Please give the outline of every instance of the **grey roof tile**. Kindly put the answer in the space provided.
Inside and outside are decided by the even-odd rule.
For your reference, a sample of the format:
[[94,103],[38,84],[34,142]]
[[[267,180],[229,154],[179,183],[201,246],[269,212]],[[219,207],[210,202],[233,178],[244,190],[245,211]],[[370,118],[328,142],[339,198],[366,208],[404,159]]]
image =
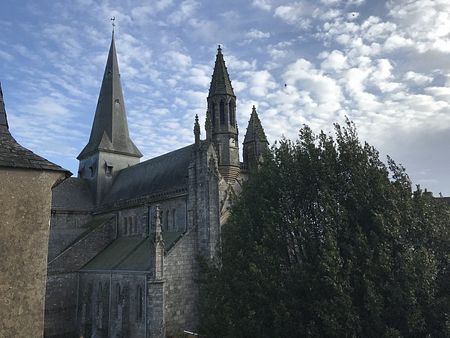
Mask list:
[[108,204],[113,202],[166,192],[171,192],[187,188],[188,174],[188,169],[194,145],[188,146],[160,156],[122,170],[118,174],[114,181],[110,192],[105,199],[104,204]]
[[11,134],[9,130],[9,126],[7,120],[7,116],[4,102],[2,89],[0,83],[0,167],[34,169],[38,170],[59,171],[64,172],[67,177],[71,175],[69,171],[53,163],[25,148],[18,143]]
[[67,179],[52,190],[52,209],[57,210],[88,211],[93,209],[94,207],[93,195],[88,185],[88,183],[85,179],[72,177]]
[[132,141],[129,136],[128,126],[126,116],[125,104],[121,85],[119,69],[114,39],[114,34],[113,34],[98,101],[89,141],[88,143],[78,156],[78,159],[82,159],[99,150],[118,153],[142,158],[142,154]]
[[221,50],[220,45],[216,56],[216,60],[209,91],[209,97],[216,95],[222,95],[226,94],[234,96],[234,93],[229,76]]

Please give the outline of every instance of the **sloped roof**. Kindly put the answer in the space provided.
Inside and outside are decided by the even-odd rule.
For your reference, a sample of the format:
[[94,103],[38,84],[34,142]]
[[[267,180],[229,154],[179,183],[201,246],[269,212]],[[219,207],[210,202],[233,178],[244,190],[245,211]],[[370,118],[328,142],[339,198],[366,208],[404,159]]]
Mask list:
[[[95,257],[82,268],[81,271],[150,271],[153,269],[154,255],[155,252],[153,238],[149,237],[144,237],[134,236],[132,237],[121,237],[117,239]],[[166,248],[170,248],[180,237],[182,233],[180,232],[162,232],[163,238]]]
[[81,178],[72,177],[67,179],[59,185],[52,189],[52,209],[79,211],[91,210],[94,206],[93,196],[86,180]]
[[226,94],[234,96],[234,92],[225,63],[223,56],[221,47],[219,45],[218,51],[216,57],[215,65],[210,86],[209,93],[209,97],[216,95],[221,95]]
[[114,181],[110,192],[106,197],[103,204],[108,204],[113,202],[135,198],[165,192],[171,192],[187,188],[188,178],[188,169],[194,144],[190,145],[130,167],[120,171]]
[[125,104],[121,85],[119,69],[114,38],[113,34],[98,101],[89,141],[77,158],[82,159],[94,152],[100,150],[119,153],[137,157],[142,157],[141,153],[131,140],[129,136],[128,126],[126,116]]
[[64,172],[67,177],[71,175],[69,171],[53,163],[25,148],[18,143],[11,134],[9,130],[9,126],[7,120],[7,116],[4,102],[2,89],[0,83],[0,167],[19,168],[40,170],[59,171]]
[[248,125],[246,133],[244,139],[244,144],[250,142],[255,141],[268,143],[265,133],[260,120],[257,113],[255,106],[253,106],[251,116]]

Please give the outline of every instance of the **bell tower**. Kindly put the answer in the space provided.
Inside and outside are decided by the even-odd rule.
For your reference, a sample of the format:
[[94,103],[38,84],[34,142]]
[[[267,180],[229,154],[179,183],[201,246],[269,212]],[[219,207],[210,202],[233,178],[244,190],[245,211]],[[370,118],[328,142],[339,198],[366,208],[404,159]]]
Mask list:
[[236,120],[236,97],[234,93],[225,63],[220,45],[219,45],[216,57],[214,70],[207,100],[208,105],[207,116],[207,135],[213,143],[217,151],[219,160],[219,171],[226,181],[233,181],[239,176],[240,170],[240,166],[238,140],[238,130]]
[[113,31],[108,57],[101,87],[94,119],[89,140],[87,144],[78,156],[79,164],[79,169],[78,176],[88,181],[94,194],[97,206],[109,191],[114,178],[120,170],[139,163],[142,154],[132,141],[129,134],[120,76]]

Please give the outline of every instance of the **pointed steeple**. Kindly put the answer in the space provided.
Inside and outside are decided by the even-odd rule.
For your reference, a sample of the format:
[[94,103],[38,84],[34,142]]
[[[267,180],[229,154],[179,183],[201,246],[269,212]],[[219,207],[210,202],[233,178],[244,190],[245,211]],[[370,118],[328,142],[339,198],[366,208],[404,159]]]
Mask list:
[[244,167],[251,171],[258,168],[261,162],[263,154],[268,148],[268,142],[263,128],[260,120],[257,113],[255,106],[253,106],[252,111],[243,144],[243,153]]
[[265,133],[260,120],[257,113],[256,108],[253,104],[253,106],[252,111],[247,129],[244,140],[244,144],[254,141],[258,142],[263,142],[268,143],[267,140]]
[[127,155],[139,158],[143,156],[131,140],[129,134],[124,100],[121,83],[113,30],[109,53],[101,87],[93,124],[89,141],[77,158],[82,159],[100,150]]
[[0,84],[0,128],[4,128],[9,129],[6,112],[3,96],[2,88],[1,85],[1,81]]
[[235,96],[228,73],[223,56],[221,47],[219,44],[218,51],[216,57],[215,65],[211,83],[209,93],[209,97],[216,95],[230,95]]

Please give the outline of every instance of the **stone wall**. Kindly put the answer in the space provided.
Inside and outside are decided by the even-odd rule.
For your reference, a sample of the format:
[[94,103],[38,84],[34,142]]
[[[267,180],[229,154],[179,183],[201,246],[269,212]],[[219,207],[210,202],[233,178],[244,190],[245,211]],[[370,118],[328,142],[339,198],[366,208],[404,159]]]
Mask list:
[[110,337],[146,337],[146,319],[146,275],[137,273],[80,273],[79,292],[79,298],[77,314],[78,327],[77,331],[79,336],[88,337],[92,336],[105,338]]
[[194,331],[197,325],[197,311],[196,304],[198,292],[195,279],[197,275],[198,268],[196,258],[196,236],[195,231],[190,231],[185,234],[165,256],[164,272],[163,276],[165,281],[165,316],[166,332],[167,336],[174,336],[181,333],[185,330]]
[[59,338],[68,337],[74,337],[75,335],[76,319],[75,321],[78,277],[77,273],[65,273],[63,274],[49,275],[47,281],[45,312],[45,337]]
[[58,212],[52,212],[50,227],[49,249],[48,258],[49,262],[52,260],[65,249],[86,230],[83,226],[92,219],[91,213],[83,212]]
[[103,224],[100,220],[99,224],[87,229],[87,232],[66,248],[59,255],[49,262],[46,298],[45,303],[45,337],[71,337],[76,331],[76,321],[75,321],[77,301],[77,283],[76,272],[90,260],[94,257],[116,238],[116,219],[113,215],[104,218]]
[[0,168],[0,244],[0,337],[42,337],[44,324],[44,301],[49,232],[49,224],[51,197],[51,189],[56,181],[63,178],[64,174],[60,172]]

